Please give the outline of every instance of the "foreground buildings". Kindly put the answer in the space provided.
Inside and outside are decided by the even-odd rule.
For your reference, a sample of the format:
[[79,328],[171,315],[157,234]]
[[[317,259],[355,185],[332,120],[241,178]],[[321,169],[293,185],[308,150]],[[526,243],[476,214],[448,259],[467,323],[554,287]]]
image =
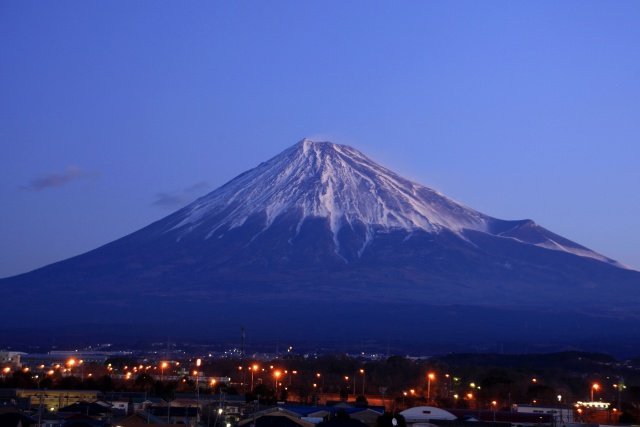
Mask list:
[[[623,389],[621,377],[612,376],[602,388],[596,384],[591,385],[580,375],[577,389],[589,391],[592,399],[575,403],[577,396],[569,394],[565,383],[557,383],[558,371],[532,379],[528,372],[499,370],[482,371],[457,368],[424,359],[401,357],[375,358],[336,356],[328,358],[307,355],[254,357],[247,361],[241,353],[233,352],[216,357],[208,352],[205,360],[178,352],[163,355],[74,351],[33,354],[1,351],[0,381],[0,414],[0,427],[131,427],[141,424],[157,424],[206,427],[330,427],[324,423],[377,427],[392,427],[394,416],[411,427],[425,427],[429,425],[489,427],[570,427],[590,424],[619,425],[620,394]],[[556,359],[573,364],[593,359],[597,365],[587,365],[588,372],[614,369],[611,359],[598,356],[567,353]],[[604,389],[617,399],[616,409],[604,401]],[[478,362],[476,354],[467,361]],[[466,379],[449,374],[456,371]]]

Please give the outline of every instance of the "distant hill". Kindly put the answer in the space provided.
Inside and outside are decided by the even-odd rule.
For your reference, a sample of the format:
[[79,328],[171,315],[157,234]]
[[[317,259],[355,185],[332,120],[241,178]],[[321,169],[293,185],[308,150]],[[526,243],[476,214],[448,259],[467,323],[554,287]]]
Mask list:
[[639,336],[640,273],[527,220],[507,221],[482,214],[422,185],[410,181],[377,164],[350,146],[304,140],[182,209],[134,233],[89,252],[27,273],[0,280],[5,305],[0,317],[6,336],[21,334],[91,337],[109,336],[208,337],[237,336],[240,325],[247,325],[257,339],[380,340],[400,339],[427,346],[437,343],[488,345],[499,343],[552,343],[569,348],[577,343],[595,350]]

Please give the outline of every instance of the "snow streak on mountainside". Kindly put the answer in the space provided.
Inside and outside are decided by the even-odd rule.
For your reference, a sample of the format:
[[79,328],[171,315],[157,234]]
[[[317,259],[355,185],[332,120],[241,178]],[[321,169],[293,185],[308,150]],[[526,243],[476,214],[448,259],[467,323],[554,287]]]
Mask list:
[[224,186],[197,201],[186,210],[184,219],[174,228],[187,226],[190,232],[200,225],[201,220],[225,212],[224,216],[213,229],[208,230],[207,237],[214,236],[219,229],[225,226],[232,228],[240,226],[251,216],[259,212],[266,215],[264,229],[269,228],[277,217],[286,212],[296,212],[298,216],[297,230],[307,218],[327,218],[334,236],[334,243],[338,246],[338,233],[343,226],[361,224],[366,228],[365,246],[371,240],[376,232],[402,230],[410,233],[418,229],[434,234],[443,228],[458,232],[464,229],[486,230],[489,218],[446,197],[435,191],[409,181],[375,163],[351,147],[324,142],[315,142],[305,139],[272,159],[241,175]]
[[[433,190],[405,179],[372,161],[353,148],[328,142],[316,142],[304,139],[268,161],[243,174],[176,213],[177,219],[170,229],[179,233],[178,239],[190,233],[196,233],[206,239],[223,237],[226,231],[242,226],[249,218],[260,214],[264,219],[262,233],[269,228],[280,215],[295,215],[298,233],[306,219],[322,218],[328,221],[333,237],[336,253],[340,254],[339,231],[346,226],[354,230],[363,230],[361,255],[377,233],[404,231],[408,236],[419,230],[434,234],[446,229],[466,240],[466,229],[521,241],[525,243],[593,258],[615,265],[622,266],[614,261],[541,228],[531,221],[501,221],[471,209]],[[217,219],[212,225],[211,218]]]

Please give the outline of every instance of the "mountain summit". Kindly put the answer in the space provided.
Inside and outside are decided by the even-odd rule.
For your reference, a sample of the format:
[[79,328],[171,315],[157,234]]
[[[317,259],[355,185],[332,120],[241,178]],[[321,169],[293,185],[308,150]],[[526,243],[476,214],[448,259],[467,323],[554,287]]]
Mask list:
[[[212,333],[204,327],[214,321],[223,329],[245,324],[266,335],[307,335],[312,332],[316,339],[354,334],[384,338],[425,334],[442,340],[472,332],[473,339],[507,339],[514,336],[561,339],[571,335],[577,327],[608,336],[630,323],[640,326],[637,313],[640,273],[526,220],[510,221],[497,219],[471,209],[431,189],[403,178],[348,146],[305,139],[176,212],[136,232],[87,253],[17,276],[0,280],[0,286],[8,302],[0,318],[6,328],[120,323],[127,325],[163,325],[161,330],[185,333],[181,325],[190,324],[189,332]],[[200,328],[191,324],[197,313]],[[529,327],[534,318],[538,329]]]
[[[179,212],[170,229],[179,231],[180,236],[196,232],[205,238],[223,238],[226,232],[253,220],[261,224],[254,237],[270,228],[280,216],[286,216],[295,226],[294,240],[308,219],[325,219],[331,231],[335,252],[346,261],[354,256],[361,257],[375,236],[382,233],[405,233],[408,238],[417,231],[436,234],[446,230],[463,238],[466,229],[511,239],[517,239],[525,243],[593,258],[623,267],[619,263],[551,233],[529,221],[501,221],[471,209],[431,189],[407,180],[374,162],[352,147],[325,142],[316,142],[304,139],[270,160],[243,174]],[[354,252],[345,249],[354,245],[343,241],[346,235],[358,241]]]
[[[377,233],[400,231],[411,233],[417,230],[433,233],[446,229],[458,232],[466,228],[486,230],[489,218],[459,204],[432,190],[409,181],[375,163],[353,148],[328,142],[315,142],[304,139],[274,158],[237,178],[188,207],[183,213],[184,217],[175,227],[189,233],[202,226],[208,238],[223,235],[225,230],[241,226],[252,217],[261,216],[263,224],[262,232],[271,227],[278,217],[285,214],[294,219],[296,233],[300,232],[304,222],[312,217],[326,219],[332,234],[336,252],[347,259],[350,255],[341,248],[340,232],[345,228],[356,233],[362,242],[356,254],[360,256]],[[217,218],[216,224],[207,224],[209,218]]]
[[429,232],[436,232],[444,228],[458,231],[465,228],[486,229],[486,217],[453,201],[430,189],[413,183],[378,165],[351,147],[324,142],[315,142],[305,139],[269,161],[242,175],[198,202],[180,225],[197,224],[202,217],[218,214],[235,205],[220,222],[220,226],[228,225],[234,227],[241,225],[251,216],[259,212],[265,214],[265,228],[269,227],[280,214],[295,211],[299,218],[297,230],[306,219],[311,217],[328,219],[335,241],[342,227],[362,226],[369,238],[378,231],[402,230],[410,232],[420,229]]

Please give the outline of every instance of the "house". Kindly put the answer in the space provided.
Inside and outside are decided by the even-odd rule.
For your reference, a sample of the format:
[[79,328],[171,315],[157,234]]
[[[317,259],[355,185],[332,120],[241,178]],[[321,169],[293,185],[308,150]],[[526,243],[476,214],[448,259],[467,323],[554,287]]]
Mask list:
[[198,407],[186,407],[170,406],[165,404],[150,406],[149,411],[152,415],[165,420],[167,424],[178,424],[182,423],[188,425],[195,425],[198,417]]
[[81,414],[92,419],[109,421],[111,418],[111,408],[103,404],[96,402],[92,402],[81,401],[58,409],[58,414]]
[[94,417],[80,413],[73,413],[64,418],[59,425],[62,427],[107,427],[109,424],[109,420],[105,419],[98,419]]
[[18,352],[6,351],[0,351],[0,368],[2,368],[0,375],[4,376],[8,374],[11,370],[22,367],[20,358],[22,353]]
[[95,390],[53,390],[15,389],[13,393],[16,399],[29,398],[31,408],[36,408],[41,406],[49,411],[56,411],[60,408],[80,401],[93,402],[98,400],[99,391]]
[[146,397],[142,398],[131,398],[132,409],[134,413],[139,412],[148,412],[149,408],[154,405],[159,405],[164,402],[161,398],[155,397]]
[[333,418],[327,421],[322,422],[317,425],[317,427],[366,427],[366,424],[356,419],[350,418],[344,418],[336,417],[338,418]]
[[44,410],[46,411],[37,416],[38,420],[40,421],[41,427],[56,427],[61,425],[64,421],[65,416],[70,416],[64,413],[59,414],[55,412],[51,412]]
[[165,419],[162,419],[153,415],[149,413],[143,412],[139,412],[123,419],[116,423],[113,423],[113,427],[143,427],[150,424],[158,425],[162,425],[165,427],[185,427],[184,424],[167,424]]
[[457,416],[460,419],[471,416],[480,421],[487,422],[509,424],[515,427],[531,427],[554,426],[554,418],[552,414],[523,413],[519,412],[482,410],[472,409],[454,409],[450,408],[445,410]]
[[436,407],[425,406],[416,407],[410,408],[399,413],[405,418],[406,423],[415,425],[417,427],[430,423],[434,420],[444,420],[451,421],[456,419],[459,417],[448,411]]
[[114,401],[110,403],[111,405],[111,411],[113,416],[123,416],[128,414],[129,412],[129,408],[130,406],[128,401]]
[[568,406],[548,406],[540,405],[518,404],[513,406],[516,412],[532,414],[551,414],[554,418],[554,422],[559,426],[576,422],[578,421],[575,415],[575,406],[566,407]]
[[18,412],[5,412],[0,414],[0,427],[29,427],[32,425],[37,426],[38,422],[34,419]]
[[341,404],[332,406],[314,406],[292,405],[279,405],[277,409],[296,417],[313,422],[316,424],[322,421],[327,420],[339,412],[343,412],[348,415],[350,419],[354,419],[372,427],[376,426],[377,419],[384,414],[384,407],[356,407],[346,404]]
[[209,417],[222,408],[222,417],[228,422],[235,424],[242,416],[248,406],[244,395],[228,395],[224,394],[222,395],[200,395],[199,401],[201,408],[201,414],[205,417]]
[[243,420],[238,422],[237,426],[240,427],[244,426],[249,427],[315,427],[315,424],[300,419],[282,412],[275,412],[271,413],[265,414]]

